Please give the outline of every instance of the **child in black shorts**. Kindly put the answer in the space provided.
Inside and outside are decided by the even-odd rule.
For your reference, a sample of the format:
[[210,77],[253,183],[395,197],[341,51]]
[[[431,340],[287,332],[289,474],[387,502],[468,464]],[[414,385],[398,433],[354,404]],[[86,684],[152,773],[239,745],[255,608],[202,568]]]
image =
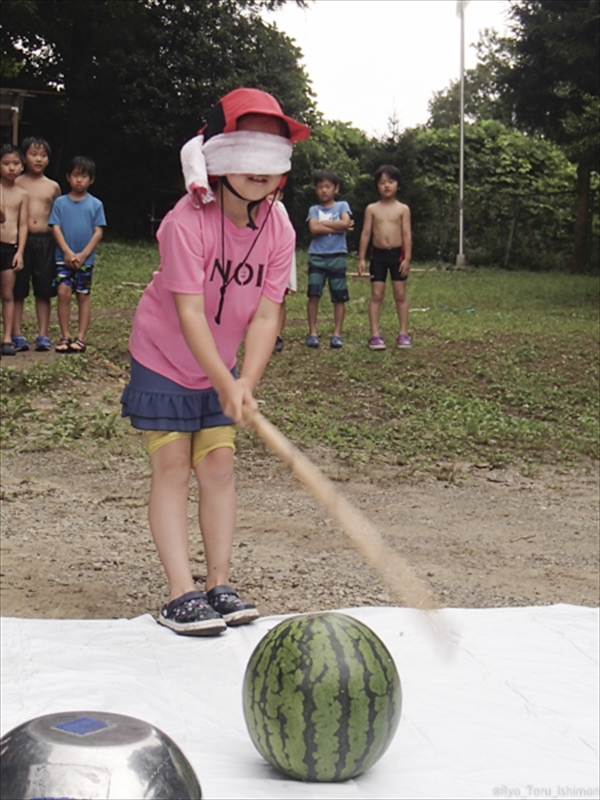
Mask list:
[[16,274],[23,268],[23,254],[27,238],[27,216],[28,194],[16,184],[16,180],[23,170],[23,157],[20,150],[14,145],[5,143],[0,150],[0,289],[2,304],[3,336],[1,347],[2,356],[15,356],[15,350],[11,337],[14,314],[13,292]]
[[24,302],[29,293],[30,283],[33,287],[38,325],[38,335],[35,342],[35,350],[40,351],[50,351],[52,346],[48,333],[51,311],[51,298],[57,294],[53,284],[55,265],[55,243],[48,221],[54,201],[60,194],[59,184],[45,176],[51,153],[49,143],[38,137],[27,137],[22,144],[25,161],[25,171],[15,182],[29,195],[28,215],[28,235],[24,255],[24,269],[17,273],[14,291],[14,314],[12,336],[12,341],[16,351],[29,350],[29,344],[21,330]]
[[409,348],[413,344],[407,331],[408,319],[408,303],[406,293],[406,286],[412,254],[412,239],[409,207],[395,199],[401,183],[399,170],[394,165],[383,165],[376,172],[375,183],[381,199],[367,206],[359,246],[358,275],[364,274],[366,252],[372,239],[370,270],[371,284],[371,297],[369,305],[370,338],[368,343],[369,349],[380,350],[387,348],[379,330],[380,311],[385,291],[386,276],[390,273],[400,330],[396,337],[396,343],[399,348]]

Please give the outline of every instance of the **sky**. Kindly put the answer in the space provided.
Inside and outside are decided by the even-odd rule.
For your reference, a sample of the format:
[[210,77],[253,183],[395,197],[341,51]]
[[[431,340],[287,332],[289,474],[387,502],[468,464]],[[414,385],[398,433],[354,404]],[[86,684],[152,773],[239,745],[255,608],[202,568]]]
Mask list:
[[[316,95],[317,106],[326,119],[347,122],[373,136],[381,137],[389,131],[389,118],[397,118],[400,130],[426,123],[428,116],[428,103],[435,91],[445,89],[460,73],[460,25],[456,0],[315,0],[304,10],[291,1],[278,11],[264,13],[265,21],[276,23],[278,29],[293,39],[304,55],[303,63]],[[484,28],[492,28],[506,35],[509,3],[505,0],[470,0],[465,11],[465,68],[474,67],[477,59],[473,46]]]

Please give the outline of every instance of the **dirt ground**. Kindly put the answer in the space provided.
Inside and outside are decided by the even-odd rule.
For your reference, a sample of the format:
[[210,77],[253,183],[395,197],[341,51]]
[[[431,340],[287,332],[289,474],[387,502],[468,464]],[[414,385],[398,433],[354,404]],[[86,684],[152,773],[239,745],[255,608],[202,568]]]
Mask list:
[[[429,583],[442,606],[473,607],[566,603],[594,606],[598,604],[599,486],[597,464],[583,464],[568,473],[545,467],[534,477],[524,477],[517,467],[500,471],[485,464],[439,463],[434,473],[404,474],[396,469],[353,472],[336,464],[331,455],[316,447],[310,454],[348,500],[362,510],[394,549]],[[166,597],[166,583],[148,531],[146,508],[150,471],[141,447],[134,444],[131,455],[111,454],[109,449],[88,450],[75,445],[43,453],[6,451],[2,459],[2,494],[1,607],[3,616],[54,618],[117,618],[157,612]],[[264,615],[395,603],[380,578],[367,567],[352,545],[281,463],[243,435],[237,461],[239,511],[231,580],[243,596],[255,601]],[[196,518],[196,488],[191,481],[189,501],[192,558],[198,583],[202,586],[205,563]],[[118,376],[102,385],[102,391],[121,391]]]

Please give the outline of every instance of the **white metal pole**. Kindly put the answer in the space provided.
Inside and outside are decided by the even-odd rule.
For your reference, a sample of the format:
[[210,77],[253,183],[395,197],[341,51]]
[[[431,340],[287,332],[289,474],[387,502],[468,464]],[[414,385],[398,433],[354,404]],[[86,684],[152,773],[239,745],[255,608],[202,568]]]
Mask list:
[[456,267],[464,267],[466,263],[466,259],[464,253],[464,62],[465,40],[465,25],[464,12],[469,0],[458,0],[457,5],[457,13],[460,19],[460,145],[459,168],[459,250],[456,260]]

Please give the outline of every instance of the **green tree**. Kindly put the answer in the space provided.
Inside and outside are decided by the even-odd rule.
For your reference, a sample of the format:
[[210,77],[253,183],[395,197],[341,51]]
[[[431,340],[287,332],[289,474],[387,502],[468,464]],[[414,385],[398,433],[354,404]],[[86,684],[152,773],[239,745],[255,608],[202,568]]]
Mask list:
[[[558,145],[507,127],[494,120],[482,120],[465,126],[465,229],[466,249],[472,263],[512,268],[541,269],[563,268],[567,259],[573,214],[569,200],[573,193],[575,169]],[[411,207],[415,256],[416,260],[431,259],[454,263],[457,245],[458,215],[457,193],[459,164],[459,125],[438,129],[423,127],[407,130],[398,138],[382,142],[369,153],[368,171],[371,175],[379,163],[394,163],[402,174],[400,198]],[[377,198],[371,182],[369,202]]]
[[514,0],[511,7],[515,40],[515,61],[505,80],[506,89],[514,99],[517,124],[525,130],[542,135],[562,146],[569,157],[577,166],[577,199],[572,268],[575,273],[585,271],[588,259],[588,240],[590,227],[591,173],[599,167],[598,105],[600,82],[599,40],[600,24],[600,0]]
[[[28,101],[26,116],[30,118],[32,130],[58,146],[53,166],[60,178],[69,157],[79,151],[91,156],[98,162],[97,194],[105,201],[111,231],[137,235],[147,231],[153,197],[171,206],[182,188],[177,154],[181,145],[199,129],[211,105],[226,92],[243,84],[273,92],[287,112],[309,122],[315,114],[308,79],[299,62],[301,53],[286,36],[260,18],[261,9],[281,5],[285,0],[4,0],[1,35],[2,64],[8,67],[11,85],[26,89],[56,89],[59,94]],[[160,217],[163,211],[156,205],[154,213]]]
[[[511,127],[513,120],[513,106],[512,97],[503,88],[512,63],[514,44],[509,37],[500,37],[495,31],[487,29],[480,34],[480,38],[476,46],[478,61],[475,67],[465,71],[465,118],[471,122],[487,119],[493,119]],[[459,122],[460,112],[460,81],[455,80],[445,89],[435,92],[429,103],[429,114],[428,127],[437,128],[451,127]]]

